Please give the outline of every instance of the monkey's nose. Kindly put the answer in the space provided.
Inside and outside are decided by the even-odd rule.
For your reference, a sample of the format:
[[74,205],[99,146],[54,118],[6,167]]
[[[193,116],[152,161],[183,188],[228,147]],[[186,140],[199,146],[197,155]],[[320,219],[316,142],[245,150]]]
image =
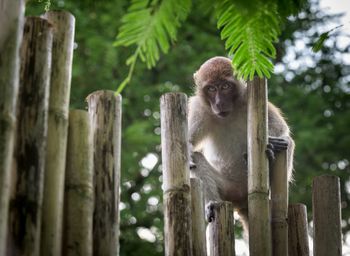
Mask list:
[[224,117],[228,116],[229,112],[227,111],[222,111],[218,113],[218,116],[223,117]]

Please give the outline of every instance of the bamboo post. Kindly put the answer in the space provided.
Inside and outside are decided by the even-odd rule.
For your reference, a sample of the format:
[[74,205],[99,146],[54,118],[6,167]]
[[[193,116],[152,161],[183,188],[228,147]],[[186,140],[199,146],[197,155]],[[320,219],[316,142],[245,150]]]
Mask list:
[[53,11],[48,13],[44,16],[53,26],[52,68],[51,79],[49,109],[48,125],[47,148],[45,176],[43,208],[42,229],[41,255],[46,256],[61,256],[63,211],[64,185],[65,176],[66,158],[69,101],[74,38],[74,29],[75,19],[70,13],[61,11]]
[[8,223],[9,196],[10,192],[10,184],[12,157],[14,145],[16,106],[19,83],[19,71],[20,67],[19,60],[19,51],[23,33],[24,11],[24,0],[0,0],[0,22],[1,26],[0,33],[0,118],[0,255],[5,255],[7,227]]
[[191,202],[192,224],[192,232],[193,252],[193,256],[207,256],[206,245],[206,227],[205,220],[204,216],[205,216],[204,204],[203,185],[200,179],[194,178],[190,178],[191,192]]
[[288,184],[287,157],[287,150],[277,154],[272,168],[271,191],[271,199],[272,203],[271,218],[272,240],[272,247],[273,255],[278,256],[288,255],[288,225],[287,221],[288,215]]
[[306,206],[302,204],[290,204],[288,212],[288,256],[309,256],[308,231],[308,226]]
[[117,256],[119,253],[119,206],[120,198],[119,193],[120,183],[121,127],[121,105],[122,99],[120,95],[115,96],[113,91],[97,91],[89,95],[87,99],[91,121],[91,126],[94,139],[94,154],[95,204],[93,222],[93,249],[94,255],[105,256]]
[[226,201],[221,201],[223,202],[218,202],[212,203],[214,214],[214,218],[212,222],[210,222],[208,227],[209,231],[209,256],[220,256],[222,255],[235,256],[235,250],[234,229],[233,208],[231,203]]
[[342,255],[342,244],[341,221],[341,212],[340,189],[339,176],[324,175],[314,178],[313,183],[313,196],[312,200],[313,208],[314,234],[314,256],[325,256],[327,255],[338,256]]
[[26,20],[21,51],[20,84],[17,117],[17,132],[14,157],[14,166],[12,180],[12,193],[10,201],[9,230],[9,240],[8,255],[39,255],[40,243],[41,219],[44,180],[45,158],[47,127],[49,92],[51,65],[52,30],[51,26],[46,20],[35,17],[31,17]]
[[93,139],[90,127],[90,121],[88,113],[82,110],[71,110],[69,116],[69,121],[67,155],[65,185],[65,195],[63,243],[63,255],[68,256],[77,256],[81,255],[88,256],[92,256],[92,245],[93,241],[92,237],[93,221],[94,200],[93,179]]
[[248,200],[249,222],[249,247],[251,256],[271,256],[271,234],[270,217],[269,194],[269,179],[268,162],[266,154],[267,136],[268,125],[267,122],[267,84],[265,79],[254,78],[254,80],[248,82],[248,116],[247,120],[248,132],[247,136],[248,144]]
[[188,138],[187,115],[187,95],[180,93],[167,93],[161,97],[160,101],[161,117],[161,137],[162,151],[163,183],[164,217],[165,218],[164,229],[165,256],[192,256],[192,242],[191,235],[192,231],[191,218],[191,202],[189,170]]

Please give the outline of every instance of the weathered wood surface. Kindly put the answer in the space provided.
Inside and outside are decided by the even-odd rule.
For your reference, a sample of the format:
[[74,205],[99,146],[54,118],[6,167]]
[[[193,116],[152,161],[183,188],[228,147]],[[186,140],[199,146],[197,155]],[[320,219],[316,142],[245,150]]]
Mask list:
[[25,0],[0,0],[0,22],[1,26],[0,33],[0,117],[0,255],[5,255],[6,243],[6,238],[8,222],[9,197],[10,191],[10,184],[12,157],[14,145],[16,106],[19,83],[19,78],[20,62],[19,51],[23,33],[24,14]]
[[287,150],[282,152],[278,153],[272,167],[271,192],[271,200],[272,204],[271,217],[272,241],[272,250],[274,256],[288,256],[288,225],[287,221],[288,215],[288,197],[287,156]]
[[288,219],[288,256],[310,256],[309,250],[308,231],[308,226],[306,206],[302,204],[289,204]]
[[121,114],[122,116],[121,105],[122,99],[120,95],[115,96],[113,91],[98,91],[89,95],[87,99],[89,112],[91,120],[91,127],[94,139],[94,153],[95,205],[93,221],[93,249],[94,255],[105,256],[116,256],[119,252],[119,207],[120,197],[119,193],[120,183],[121,129]]
[[200,179],[194,178],[190,178],[191,190],[191,203],[192,225],[192,232],[193,252],[193,256],[207,256],[206,239],[206,228],[205,217],[204,202],[203,185]]
[[208,239],[209,245],[209,251],[208,256],[220,256],[222,255],[235,256],[235,248],[234,227],[233,208],[231,202],[222,201],[224,202],[218,202],[211,205],[213,208],[214,216],[213,221],[209,223],[208,227],[209,231]]
[[341,212],[340,189],[340,182],[338,176],[324,175],[314,178],[313,183],[313,195],[312,199],[313,209],[314,237],[314,256],[328,256],[326,255],[338,256],[342,256],[342,244],[341,221]]
[[167,93],[161,97],[160,103],[161,109],[161,131],[162,153],[163,178],[164,204],[164,216],[165,220],[164,229],[165,256],[192,256],[192,241],[191,236],[192,232],[191,209],[191,199],[189,169],[188,138],[187,115],[187,98],[185,94],[179,93]]
[[75,23],[75,19],[70,13],[62,11],[51,11],[45,14],[45,18],[53,25],[53,38],[50,95],[49,106],[47,147],[44,192],[42,227],[42,231],[41,254],[47,256],[61,256],[62,240],[63,210],[64,188],[68,125],[68,118],[70,91],[73,50]]
[[249,247],[251,256],[270,256],[272,252],[271,245],[270,205],[269,204],[269,177],[268,162],[266,152],[266,148],[268,140],[267,105],[267,84],[265,79],[254,78],[254,80],[248,82],[248,116],[247,120],[248,132],[247,136],[248,144],[248,201],[249,223]]
[[68,136],[67,155],[65,185],[64,215],[63,246],[63,255],[68,256],[91,256],[93,247],[92,231],[93,227],[94,195],[93,182],[93,138],[90,126],[90,119],[88,113],[82,110],[71,110],[69,116],[69,127]]
[[9,230],[9,242],[7,255],[39,255],[40,245],[41,224],[45,161],[48,109],[49,93],[51,66],[52,28],[47,20],[35,17],[26,18],[24,29],[23,42],[21,48],[20,86],[19,91],[17,115],[17,127],[14,157],[14,166],[12,174],[12,193],[10,203]]

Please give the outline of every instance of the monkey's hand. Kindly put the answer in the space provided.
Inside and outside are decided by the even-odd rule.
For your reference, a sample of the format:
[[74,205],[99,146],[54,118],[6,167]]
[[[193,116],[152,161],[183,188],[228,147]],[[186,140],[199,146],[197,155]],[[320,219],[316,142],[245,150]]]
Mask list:
[[271,162],[275,159],[275,155],[280,152],[288,149],[288,142],[286,139],[279,137],[277,137],[269,136],[268,141],[268,143],[266,151],[269,161],[270,162]]
[[215,217],[215,213],[214,208],[215,210],[216,202],[214,201],[210,201],[206,204],[205,209],[205,216],[208,223],[209,221],[209,223],[213,221],[214,221]]

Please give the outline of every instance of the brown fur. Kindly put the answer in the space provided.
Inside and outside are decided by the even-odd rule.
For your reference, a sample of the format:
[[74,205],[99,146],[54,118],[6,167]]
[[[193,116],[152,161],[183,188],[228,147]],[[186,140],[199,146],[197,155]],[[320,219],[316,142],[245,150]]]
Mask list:
[[[206,202],[213,201],[227,200],[232,202],[237,211],[241,214],[243,221],[247,221],[247,165],[243,156],[247,151],[247,89],[246,84],[234,78],[230,59],[223,57],[215,57],[206,61],[194,75],[194,79],[196,86],[196,94],[189,99],[189,140],[193,148],[196,153],[192,154],[193,162],[198,166],[190,174],[199,178],[204,182]],[[227,80],[233,81],[234,85],[231,90],[238,90],[237,95],[232,99],[229,114],[223,118],[218,117],[216,113],[213,113],[212,102],[206,98],[207,94],[203,91],[203,87],[208,84],[219,84],[226,81]],[[289,128],[279,110],[272,103],[268,103],[268,108],[269,136],[284,138],[289,143],[287,151],[288,153],[288,177],[291,181],[293,165],[294,143],[290,135]]]

